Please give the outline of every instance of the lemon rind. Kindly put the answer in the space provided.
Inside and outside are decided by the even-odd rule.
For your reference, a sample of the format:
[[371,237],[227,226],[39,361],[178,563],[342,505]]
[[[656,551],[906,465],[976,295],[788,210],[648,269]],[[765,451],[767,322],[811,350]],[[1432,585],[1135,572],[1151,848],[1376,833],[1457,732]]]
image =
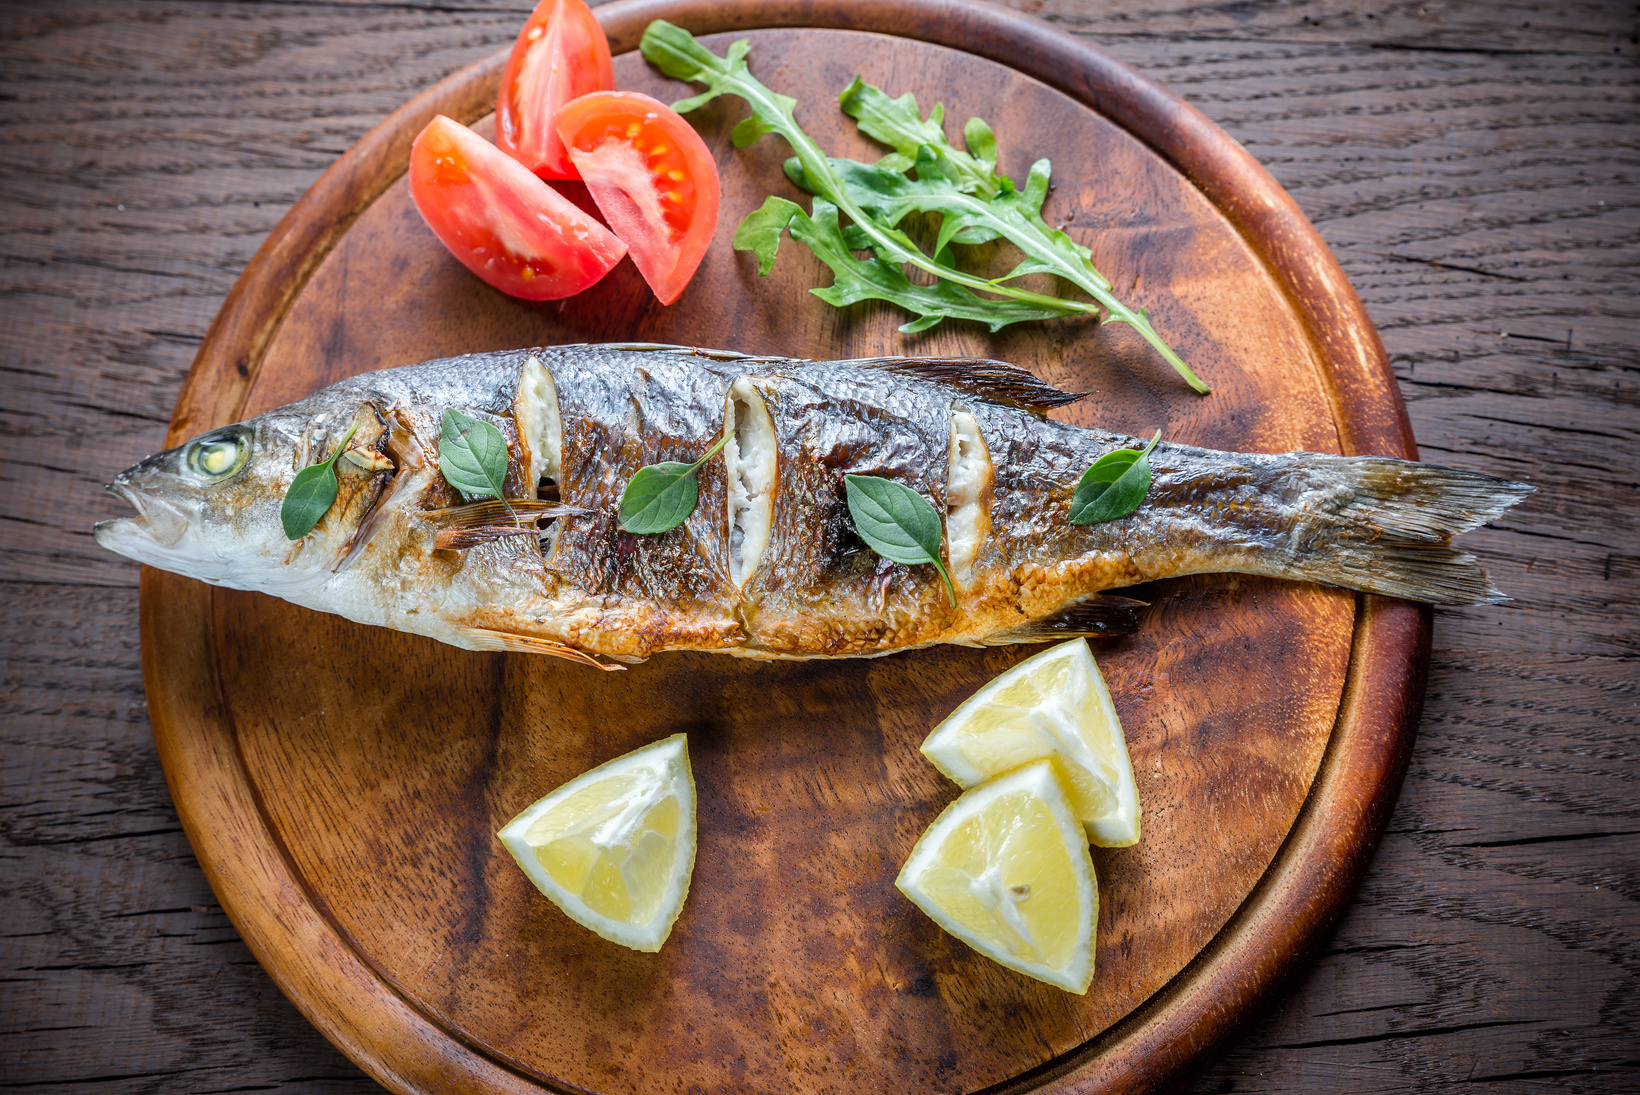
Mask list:
[[[986,958],[1026,976],[1084,996],[1091,986],[1095,964],[1095,928],[1098,917],[1097,881],[1081,821],[1075,815],[1050,761],[1043,758],[1004,773],[964,792],[934,819],[914,846],[895,882],[896,887],[943,930]],[[1076,954],[1085,956],[1085,968],[1080,960],[1060,969],[1027,962],[994,952],[986,941],[944,913],[938,906],[923,897],[913,881],[926,870],[955,818],[983,809],[992,799],[1020,790],[1029,790],[1045,802],[1067,848],[1071,849],[1080,906],[1084,913]]]
[[1138,843],[1141,834],[1142,806],[1138,798],[1136,781],[1124,730],[1115,709],[1112,696],[1085,639],[1077,640],[1088,664],[1090,683],[1112,729],[1117,747],[1116,756],[1119,777],[1116,788],[1119,806],[1118,813],[1084,823],[1092,842],[1098,846],[1115,848],[1132,846]]
[[[497,837],[533,885],[572,920],[607,940],[635,950],[652,953],[662,949],[688,897],[697,848],[696,812],[697,799],[685,734],[680,733],[609,760],[563,784],[527,807],[497,832]],[[677,858],[683,862],[653,918],[640,926],[611,919],[587,907],[578,895],[569,892],[546,872],[523,837],[532,824],[555,804],[590,785],[633,767],[675,763],[680,787],[679,849]]]

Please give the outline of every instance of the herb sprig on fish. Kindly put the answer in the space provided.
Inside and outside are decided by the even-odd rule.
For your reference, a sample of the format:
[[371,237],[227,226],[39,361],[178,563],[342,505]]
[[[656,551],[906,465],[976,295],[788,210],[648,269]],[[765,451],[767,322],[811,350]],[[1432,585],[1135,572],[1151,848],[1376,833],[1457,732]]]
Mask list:
[[643,535],[655,535],[675,528],[688,518],[698,504],[698,470],[724,447],[731,436],[725,432],[705,454],[692,463],[665,461],[640,468],[624,488],[619,504],[618,521],[623,531]]
[[[910,93],[896,100],[858,79],[840,96],[843,110],[856,120],[862,132],[894,150],[873,164],[828,156],[794,119],[795,100],[771,90],[751,75],[746,63],[750,42],[740,39],[720,58],[679,27],[658,19],[646,28],[640,48],[647,59],[673,78],[706,84],[707,91],[672,104],[684,114],[727,92],[745,100],[752,112],[731,131],[735,147],[746,147],[770,132],[784,138],[796,154],[784,166],[790,180],[813,196],[812,212],[775,195],[741,221],[733,246],[755,253],[763,275],[771,269],[783,231],[809,246],[834,272],[834,284],[811,291],[838,308],[869,299],[885,300],[917,316],[900,329],[906,333],[929,329],[947,317],[983,322],[993,331],[1016,322],[1078,316],[1131,324],[1198,393],[1211,390],[1159,336],[1144,310],[1127,306],[1091,262],[1091,251],[1043,220],[1040,210],[1048,191],[1050,164],[1045,158],[1033,164],[1023,189],[997,170],[997,138],[983,119],[970,119],[964,128],[965,152],[949,144],[943,130],[943,107],[937,105],[925,119]],[[1006,238],[1026,255],[1008,274],[992,279],[958,270],[949,245],[983,243]],[[1084,291],[1092,301],[1040,294],[1013,283],[1028,274],[1054,274]],[[933,255],[926,253],[899,225],[912,212],[936,215],[941,219]],[[912,283],[904,267],[912,266],[940,279],[930,287]]]
[[1160,440],[1161,434],[1159,430],[1142,450],[1116,449],[1101,456],[1081,476],[1074,492],[1068,516],[1069,523],[1076,525],[1086,525],[1111,521],[1130,514],[1140,506],[1149,490],[1152,478],[1148,457]]
[[488,423],[450,407],[443,413],[438,453],[440,472],[451,486],[469,498],[493,498],[500,502],[517,522],[517,517],[504,494],[504,484],[509,462],[508,445],[500,430]]
[[293,479],[281,502],[280,517],[283,530],[287,538],[292,541],[300,540],[315,528],[334,503],[339,487],[334,465],[358,429],[356,424],[348,430],[329,457],[319,463],[302,468]]
[[902,484],[876,476],[845,474],[844,479],[850,519],[860,537],[879,556],[903,565],[933,565],[941,576],[951,605],[956,608],[956,595],[949,571],[940,557],[942,523],[938,512],[921,494]]

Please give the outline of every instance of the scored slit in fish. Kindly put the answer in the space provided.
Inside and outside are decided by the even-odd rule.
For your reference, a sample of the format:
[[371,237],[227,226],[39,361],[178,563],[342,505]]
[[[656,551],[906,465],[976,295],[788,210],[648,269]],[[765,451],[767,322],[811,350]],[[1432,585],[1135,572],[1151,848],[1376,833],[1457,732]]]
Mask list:
[[969,408],[961,404],[953,404],[950,418],[951,431],[946,492],[946,535],[949,569],[955,584],[962,588],[970,584],[974,559],[988,531],[992,478],[990,455],[977,421]]
[[773,423],[762,395],[756,389],[753,378],[741,376],[730,385],[725,412],[725,433],[729,436],[723,451],[725,477],[728,491],[729,543],[729,575],[738,586],[755,572],[769,541],[777,468],[777,441]]
[[[531,355],[522,366],[514,408],[514,418],[519,438],[525,447],[526,470],[522,481],[534,490],[537,498],[557,501],[557,483],[561,472],[562,428],[557,392],[551,375],[536,356]],[[555,519],[542,530],[541,544],[544,556],[550,560],[559,534],[559,528]],[[543,488],[549,483],[551,487],[550,493]]]
[[[1076,399],[1005,363],[952,357],[813,362],[654,346],[568,346],[467,356],[363,374],[292,404],[145,460],[116,478],[112,488],[140,512],[96,527],[98,543],[154,566],[475,649],[538,651],[597,665],[595,657],[634,662],[663,650],[709,650],[756,658],[869,657],[937,643],[980,645],[1131,631],[1141,605],[1104,591],[1183,574],[1238,572],[1328,584],[1416,600],[1477,605],[1501,599],[1473,558],[1451,548],[1451,538],[1499,515],[1532,488],[1470,472],[1378,457],[1229,453],[1164,442],[1152,452],[1153,483],[1140,508],[1115,522],[1077,527],[1066,519],[1077,479],[1099,456],[1142,440],[1049,420],[1046,411]],[[917,490],[941,513],[958,603],[951,605],[934,567],[897,565],[872,553],[853,528],[842,483],[846,474],[883,476]],[[513,528],[448,531],[452,514],[493,519],[501,504],[460,499],[439,474],[440,419],[452,407],[496,425],[510,445],[509,504],[517,517],[555,518],[547,545]],[[674,530],[646,538],[621,531],[616,516],[623,486],[643,465],[695,458],[727,430],[723,458],[700,469],[698,507]],[[294,475],[352,422],[367,424],[370,451],[337,463],[343,491],[313,531],[294,544],[283,536],[278,509]],[[191,458],[205,442],[243,445],[247,456],[229,475],[204,475]],[[540,501],[537,485],[552,481],[559,498]]]

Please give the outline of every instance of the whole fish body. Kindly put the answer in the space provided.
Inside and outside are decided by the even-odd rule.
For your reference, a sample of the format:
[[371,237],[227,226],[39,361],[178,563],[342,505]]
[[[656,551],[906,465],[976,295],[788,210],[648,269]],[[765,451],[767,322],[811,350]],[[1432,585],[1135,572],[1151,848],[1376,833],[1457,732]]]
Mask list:
[[[139,514],[97,524],[99,544],[156,567],[473,649],[532,651],[598,664],[598,656],[629,663],[664,650],[708,650],[761,658],[871,656],[938,643],[997,644],[1131,630],[1139,603],[1103,592],[1181,574],[1236,572],[1316,582],[1414,600],[1474,605],[1502,599],[1472,558],[1451,548],[1451,538],[1499,515],[1532,488],[1483,475],[1387,458],[1229,453],[1163,442],[1150,454],[1153,483],[1140,508],[1116,521],[1079,527],[1067,516],[1081,473],[1104,453],[1143,441],[1047,420],[1046,410],[1076,399],[1003,362],[933,357],[814,362],[655,346],[581,345],[469,355],[358,375],[291,404],[141,461],[110,484]],[[943,517],[954,606],[935,567],[893,564],[865,546],[849,518],[843,475],[886,476],[919,491]],[[616,517],[624,485],[644,465],[697,460],[727,428],[731,443],[698,471],[699,504],[679,527],[650,537],[623,532]],[[463,500],[439,472],[441,417],[451,407],[493,424],[508,442],[507,507]],[[350,428],[357,427],[336,467],[339,496],[314,530],[295,543],[285,538],[279,507],[297,471],[327,458]]]

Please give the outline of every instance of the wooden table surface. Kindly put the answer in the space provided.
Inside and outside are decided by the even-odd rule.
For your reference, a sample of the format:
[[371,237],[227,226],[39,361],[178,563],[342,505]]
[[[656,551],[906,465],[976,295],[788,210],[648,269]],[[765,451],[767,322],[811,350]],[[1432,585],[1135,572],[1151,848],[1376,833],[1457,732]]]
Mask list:
[[[1083,36],[1187,98],[1247,146],[1295,197],[1342,262],[1388,345],[1425,459],[1536,482],[1535,497],[1467,542],[1516,600],[1491,608],[1438,610],[1428,700],[1413,763],[1390,830],[1358,899],[1317,962],[1198,1086],[1198,1092],[1627,1091],[1640,1087],[1640,538],[1636,534],[1640,383],[1640,19],[1631,3],[1432,0],[1384,5],[1094,0],[1017,3]],[[260,241],[324,167],[369,127],[428,84],[509,44],[529,4],[475,0],[382,3],[9,0],[0,10],[0,521],[0,833],[0,1088],[9,1091],[330,1093],[380,1090],[308,1026],[255,963],[216,903],[179,827],[149,733],[137,649],[137,566],[95,547],[89,526],[122,508],[99,490],[112,474],[158,447],[179,386],[213,314]]]

